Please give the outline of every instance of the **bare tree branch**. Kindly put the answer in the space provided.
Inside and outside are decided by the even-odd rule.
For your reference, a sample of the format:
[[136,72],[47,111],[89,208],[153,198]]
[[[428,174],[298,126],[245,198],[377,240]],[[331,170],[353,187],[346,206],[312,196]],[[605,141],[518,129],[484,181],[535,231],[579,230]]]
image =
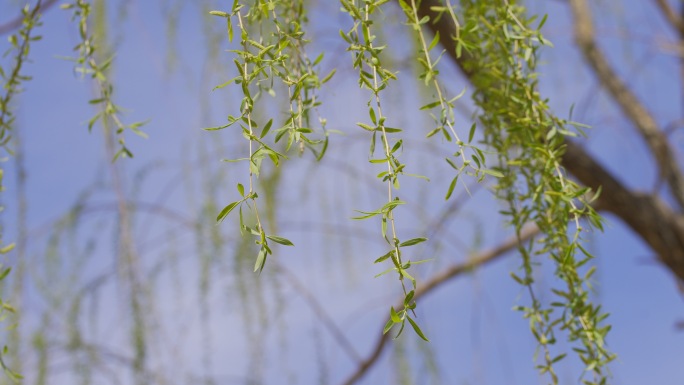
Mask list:
[[667,0],[655,0],[656,4],[672,27],[679,31],[680,35],[684,36],[684,17],[680,17],[674,9],[670,5]]
[[[7,22],[0,25],[0,35],[6,34],[16,30],[21,27],[24,18],[23,15],[20,15],[15,18]],[[48,0],[43,3],[39,0],[37,3],[36,7],[40,7],[40,11],[45,11],[52,7],[58,0]]]
[[[595,191],[600,187],[604,190],[597,202],[597,209],[610,211],[619,217],[657,253],[659,258],[680,280],[684,280],[684,217],[670,208],[660,199],[627,189],[590,154],[584,151],[579,145],[568,142],[565,155],[562,159],[562,165],[581,182]],[[426,23],[433,33],[440,32],[440,41],[450,59],[457,65],[469,80],[477,73],[478,65],[477,58],[472,57],[465,49],[459,58],[456,54],[456,44],[452,36],[456,35],[456,27],[448,17],[440,17],[437,22]],[[421,18],[427,16],[435,21],[437,14],[430,7],[443,6],[441,0],[422,0],[418,10]],[[662,136],[659,138],[666,141],[666,137]],[[681,179],[680,173],[676,178]]]
[[272,262],[282,275],[283,274],[288,282],[307,303],[316,315],[323,323],[325,327],[350,358],[356,362],[361,362],[361,358],[350,342],[344,335],[331,316],[326,311],[316,298],[297,277],[284,266],[276,261]]
[[[495,248],[471,257],[467,262],[453,265],[439,272],[419,286],[415,292],[414,299],[417,300],[428,294],[445,283],[465,273],[470,272],[495,260],[505,255],[505,253],[517,247],[519,243],[530,239],[540,232],[536,225],[531,225],[523,229],[519,238],[515,236],[508,239]],[[371,352],[367,358],[361,362],[356,371],[343,382],[344,385],[351,385],[357,383],[369,370],[377,361],[386,347],[389,341],[389,333],[385,334],[381,332]],[[402,297],[394,308],[398,311],[403,308],[403,302],[404,298]]]
[[667,138],[660,129],[654,117],[628,88],[611,66],[603,53],[596,44],[590,9],[586,0],[571,0],[570,4],[575,20],[575,39],[585,59],[602,84],[613,98],[624,114],[634,123],[645,142],[649,147],[659,167],[661,176],[667,181],[673,196],[679,204],[680,209],[684,208],[684,178]]
[[605,210],[617,215],[629,226],[657,253],[659,258],[680,280],[684,282],[684,217],[672,210],[658,197],[629,190],[578,145],[568,141],[563,160],[563,166],[582,183],[596,191],[600,186],[602,190],[595,207],[600,210]]

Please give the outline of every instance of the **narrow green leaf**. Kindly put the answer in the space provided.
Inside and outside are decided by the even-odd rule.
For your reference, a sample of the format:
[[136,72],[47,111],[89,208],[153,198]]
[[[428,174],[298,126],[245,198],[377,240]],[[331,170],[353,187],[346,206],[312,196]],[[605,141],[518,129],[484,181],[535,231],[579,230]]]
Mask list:
[[370,131],[372,132],[376,130],[375,128],[367,124],[363,123],[356,123],[357,125],[365,130]]
[[235,82],[237,80],[242,78],[240,77],[235,77],[231,79],[214,87],[212,90],[212,91],[223,88],[230,84]]
[[399,244],[399,247],[406,247],[414,245],[427,241],[429,239],[422,237],[418,237],[420,238],[414,238],[406,241]]
[[390,268],[374,276],[374,278],[377,278],[390,272],[396,270],[396,268]]
[[364,215],[356,217],[352,217],[351,219],[358,220],[366,219],[374,216],[382,214],[381,212],[366,212],[355,210],[356,211],[361,213],[364,214]]
[[9,268],[5,268],[0,274],[0,281],[4,280],[10,272],[11,270],[11,268],[7,267]]
[[265,237],[277,243],[288,246],[294,246],[294,244],[289,240],[285,238],[277,236],[272,235],[268,235]]
[[458,175],[453,178],[452,182],[451,182],[446,195],[444,200],[448,200],[451,196],[454,190],[458,179]]
[[406,294],[404,301],[404,307],[408,307],[408,306],[412,300],[415,294],[415,292],[416,291],[412,290],[410,292]]
[[217,217],[217,222],[221,223],[224,219],[235,207],[239,205],[243,201],[235,201],[226,206],[219,214]]
[[558,357],[553,358],[551,362],[554,363],[555,363],[563,359],[563,358],[568,354],[564,353],[557,356]]
[[332,71],[321,80],[321,84],[325,84],[327,82],[335,75],[336,71],[336,69],[333,69]]
[[394,324],[393,320],[391,318],[386,324],[383,329],[383,335],[390,331]]
[[384,127],[384,131],[387,133],[398,133],[403,131],[402,129],[389,127]]
[[257,256],[256,262],[255,263],[254,272],[258,272],[257,271],[261,272],[263,269],[265,265],[266,260],[267,250],[266,248],[262,246]]
[[203,130],[208,131],[220,130],[225,128],[228,127],[234,123],[228,123],[228,124],[220,126],[204,128],[202,128]]
[[433,136],[441,130],[441,129],[442,128],[438,127],[434,129],[427,134],[426,137],[429,138]]
[[266,124],[263,129],[260,135],[260,137],[261,139],[265,137],[268,133],[272,125],[273,121],[273,119],[270,119]]
[[389,160],[387,158],[383,158],[381,159],[370,159],[369,162],[372,163],[376,164],[381,163],[385,163]]
[[383,206],[380,211],[383,212],[387,212],[393,209],[397,206],[407,204],[405,203],[407,202],[396,199],[392,201],[387,203],[384,205]]
[[16,244],[15,243],[11,243],[1,248],[0,249],[0,254],[5,254],[11,251],[15,248]]
[[371,107],[369,107],[369,115],[371,119],[371,121],[375,124],[377,124],[377,121],[375,112],[373,108]]
[[430,341],[425,337],[425,336],[422,331],[417,324],[411,317],[407,315],[408,320],[411,325],[416,333],[420,337],[424,340],[428,342]]
[[394,250],[392,250],[390,251],[384,255],[375,260],[374,263],[379,263],[384,261],[388,259],[394,252]]
[[428,51],[432,50],[437,44],[439,41],[440,36],[439,31],[437,31],[433,39],[428,48]]
[[391,307],[390,310],[390,319],[391,319],[393,323],[399,323],[402,321],[400,317],[397,313],[393,307]]
[[453,168],[456,170],[459,170],[459,168],[451,159],[447,158],[445,158],[446,162]]
[[490,175],[494,177],[501,178],[505,176],[501,173],[501,172],[493,170],[487,169],[481,169],[482,172],[486,174]]
[[339,30],[339,34],[348,44],[352,44],[352,41],[343,30]]
[[420,110],[432,109],[433,108],[441,104],[441,101],[437,100],[439,101],[437,101],[430,103],[427,104],[421,107],[420,106]]
[[476,123],[473,123],[471,127],[469,132],[469,136],[468,143],[472,142],[472,138],[473,139],[476,127]]

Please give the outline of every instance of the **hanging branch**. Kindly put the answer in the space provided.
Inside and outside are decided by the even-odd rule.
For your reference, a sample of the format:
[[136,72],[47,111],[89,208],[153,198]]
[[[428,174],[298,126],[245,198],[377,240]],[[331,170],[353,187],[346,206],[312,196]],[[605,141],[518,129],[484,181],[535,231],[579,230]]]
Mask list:
[[[493,249],[469,257],[467,262],[460,264],[456,264],[444,269],[429,279],[425,280],[423,284],[417,289],[414,298],[417,299],[422,298],[444,284],[464,274],[484,266],[504,256],[508,252],[517,248],[520,242],[525,242],[531,239],[540,232],[536,226],[531,225],[526,227],[521,233],[519,237],[514,236],[508,239]],[[342,384],[347,385],[352,385],[360,381],[377,362],[386,347],[390,341],[389,335],[385,333],[381,333],[378,337],[369,355],[361,362],[357,368]],[[397,302],[396,308],[399,309],[403,306],[403,298]]]
[[[594,156],[570,141],[566,141],[566,151],[561,160],[563,167],[594,191],[602,188],[603,192],[594,202],[598,209],[606,209],[619,217],[655,251],[660,259],[679,280],[684,280],[684,218],[672,210],[662,199],[628,189],[619,182],[617,177],[601,166]],[[424,0],[418,5],[420,17],[430,16],[433,21],[425,25],[435,33],[439,32],[440,43],[452,61],[471,82],[479,70],[477,60],[466,50],[462,50],[461,55],[457,55],[457,42],[451,37],[456,35],[457,26],[448,17],[437,18],[438,14],[433,8],[443,6],[441,0]],[[606,190],[609,185],[613,190]],[[620,192],[612,195],[611,191]]]
[[97,47],[95,43],[96,36],[90,31],[89,17],[91,10],[91,4],[86,0],[76,0],[72,3],[61,4],[61,8],[65,10],[72,10],[74,19],[78,20],[80,43],[73,49],[79,53],[78,57],[69,59],[77,64],[76,71],[84,76],[89,75],[97,86],[97,96],[89,101],[89,103],[100,107],[100,111],[91,118],[88,123],[88,130],[91,131],[94,125],[99,121],[103,126],[109,124],[114,126],[120,149],[113,154],[113,161],[122,156],[132,158],[133,154],[126,145],[124,134],[125,130],[130,130],[140,137],[147,138],[147,134],[138,129],[147,123],[147,121],[125,124],[121,117],[122,108],[114,102],[113,94],[114,87],[108,75],[114,57],[103,58],[102,52],[104,47]]
[[[604,381],[607,375],[606,366],[614,357],[605,347],[604,339],[610,327],[600,325],[606,316],[589,299],[590,279],[594,269],[583,271],[581,267],[594,257],[582,246],[583,226],[601,228],[600,219],[583,197],[588,191],[567,178],[561,164],[565,137],[577,136],[576,132],[565,127],[569,125],[580,126],[556,117],[537,90],[536,58],[541,45],[551,45],[539,32],[546,19],[542,18],[533,28],[534,19],[526,15],[524,7],[505,0],[491,2],[461,1],[459,11],[464,21],[459,25],[458,21],[443,15],[454,13],[443,1],[426,1],[415,3],[418,14],[444,43],[450,56],[458,62],[474,86],[473,98],[479,109],[479,119],[485,130],[485,142],[494,149],[499,159],[498,166],[503,176],[496,187],[497,196],[509,206],[504,212],[519,233],[524,223],[534,220],[544,235],[538,244],[520,248],[523,275],[512,276],[529,291],[530,304],[518,308],[530,322],[530,327],[542,352],[538,370],[549,375],[553,384],[559,383],[553,365],[566,355],[553,353],[556,331],[563,330],[568,340],[577,344],[577,354],[584,364],[587,371],[593,373],[593,383]],[[533,291],[535,258],[540,254],[548,255],[555,268],[555,274],[564,284],[562,288],[554,288],[554,301],[548,305]],[[580,224],[580,216],[585,216],[589,220]]]
[[[266,5],[259,1],[249,6],[235,0],[229,12],[215,10],[208,13],[226,20],[228,40],[232,43],[234,32],[232,18],[237,18],[241,50],[231,50],[237,57],[234,61],[239,75],[213,88],[219,89],[234,83],[241,87],[243,97],[240,107],[240,116],[228,116],[228,124],[204,129],[209,131],[222,130],[235,124],[240,126],[243,135],[248,141],[249,157],[226,161],[249,161],[249,182],[247,188],[239,182],[236,187],[241,199],[227,204],[217,217],[217,222],[222,222],[233,209],[239,208],[241,232],[247,232],[257,238],[256,243],[259,247],[254,270],[262,272],[268,256],[272,254],[269,241],[287,246],[294,246],[290,240],[274,235],[267,234],[259,215],[257,203],[258,196],[255,183],[260,173],[263,159],[270,159],[276,167],[289,157],[285,155],[294,143],[299,144],[300,154],[308,145],[320,160],[325,153],[328,141],[324,118],[318,118],[326,137],[320,141],[309,138],[313,130],[302,125],[310,123],[310,114],[318,108],[317,90],[334,75],[334,71],[320,80],[315,68],[324,57],[320,55],[311,63],[304,49],[306,42],[302,26],[306,20],[303,3],[288,1],[274,1]],[[289,117],[283,126],[275,130],[275,143],[287,135],[287,143],[283,154],[265,143],[274,122],[271,118],[257,134],[259,125],[256,121],[255,105],[264,93],[275,96],[274,83],[277,78],[288,88],[289,104]],[[246,224],[242,211],[243,203],[254,213],[256,223],[250,227]],[[259,37],[252,38],[249,29],[259,25]],[[269,34],[262,29],[274,28],[275,32]],[[321,143],[320,153],[312,147]]]
[[[428,179],[423,176],[408,174],[404,171],[406,165],[399,162],[398,151],[403,147],[403,139],[393,139],[389,134],[402,132],[401,128],[393,128],[386,125],[387,116],[383,112],[381,96],[392,80],[397,80],[396,75],[382,65],[381,53],[386,46],[378,44],[372,30],[374,13],[381,11],[381,6],[389,0],[368,1],[358,5],[358,1],[341,0],[342,9],[352,17],[354,25],[348,32],[340,31],[340,35],[349,45],[348,51],[352,51],[353,66],[359,73],[359,87],[370,90],[371,96],[368,102],[368,113],[371,124],[357,123],[362,129],[371,132],[370,157],[374,157],[376,140],[376,136],[380,137],[383,150],[383,158],[370,160],[371,163],[386,164],[387,170],[376,175],[387,185],[387,201],[380,209],[373,211],[357,211],[362,215],[352,218],[359,220],[380,216],[382,237],[391,248],[388,252],[376,259],[373,263],[381,263],[388,260],[392,263],[392,267],[377,275],[377,277],[393,271],[397,272],[404,294],[403,306],[397,311],[394,307],[390,307],[390,318],[385,325],[384,333],[388,333],[396,323],[400,325],[397,336],[401,334],[407,321],[422,340],[429,341],[415,321],[415,291],[417,287],[415,278],[410,275],[408,270],[411,266],[425,261],[413,261],[403,258],[403,248],[408,247],[427,241],[427,238],[419,237],[401,241],[396,230],[394,209],[407,203],[395,196],[394,191],[400,188],[399,176],[404,175]],[[408,290],[405,284],[405,279],[412,283]]]
[[[19,22],[21,29],[15,34],[8,37],[11,47],[8,53],[14,51],[15,53],[13,65],[8,73],[0,66],[0,77],[3,81],[4,94],[0,95],[0,148],[11,155],[13,151],[7,147],[12,137],[12,131],[15,119],[11,104],[16,96],[22,91],[21,83],[32,79],[22,73],[23,66],[28,60],[31,44],[42,37],[32,35],[34,28],[40,26],[41,6],[41,1],[39,0],[33,9],[28,5],[22,8],[22,16]],[[25,241],[24,230],[25,202],[20,198],[19,212],[20,218],[20,237],[19,258],[24,251],[22,245]],[[0,366],[8,377],[15,381],[23,377],[8,367],[3,359],[3,355],[6,351],[6,346],[0,354]],[[2,239],[3,230],[0,226],[0,255],[4,255],[14,249],[15,243],[5,245]],[[4,317],[4,312],[14,312],[15,310],[12,305],[0,298],[0,316]],[[23,194],[24,183],[23,176],[23,161],[19,158],[19,195]],[[15,293],[22,292],[18,288],[22,281],[23,271],[23,261],[19,261],[20,274],[15,285]],[[10,272],[10,268],[0,264],[0,281],[4,280]],[[10,342],[15,345],[19,342],[18,330],[13,332]],[[2,181],[4,174],[4,169],[0,167],[0,191],[5,190]],[[4,209],[0,204],[0,211]]]

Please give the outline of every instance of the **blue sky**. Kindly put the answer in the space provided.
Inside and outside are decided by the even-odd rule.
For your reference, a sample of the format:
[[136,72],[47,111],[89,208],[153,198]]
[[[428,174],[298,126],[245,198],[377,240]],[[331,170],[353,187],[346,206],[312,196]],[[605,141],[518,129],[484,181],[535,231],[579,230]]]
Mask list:
[[[337,67],[337,74],[323,91],[321,112],[331,128],[345,133],[332,136],[328,156],[318,165],[310,154],[293,158],[283,167],[273,230],[295,242],[296,248],[277,247],[273,260],[297,277],[307,292],[268,263],[262,276],[250,273],[255,253],[241,256],[236,216],[229,217],[219,228],[224,245],[212,247],[213,218],[224,205],[239,198],[234,184],[248,181],[244,165],[219,161],[244,156],[247,142],[235,131],[206,132],[200,128],[224,123],[227,115],[239,113],[238,91],[229,87],[211,92],[213,87],[236,75],[226,39],[212,46],[203,22],[220,37],[225,28],[219,19],[203,16],[200,3],[167,0],[156,2],[111,2],[110,28],[117,50],[114,67],[115,100],[126,109],[125,121],[151,120],[144,128],[150,138],[125,137],[136,157],[119,161],[128,200],[135,202],[134,231],[145,283],[150,383],[182,384],[212,378],[218,383],[308,384],[341,382],[355,367],[305,298],[313,295],[361,356],[366,356],[400,291],[393,276],[372,277],[385,268],[371,263],[385,252],[377,221],[350,221],[355,210],[374,210],[386,200],[385,187],[374,177],[382,168],[368,163],[369,136],[354,123],[366,120],[367,92],[360,90],[338,30],[349,22],[334,3],[317,4],[311,12],[311,57],[324,49],[323,73]],[[112,171],[100,126],[88,133],[86,121],[96,112],[87,102],[93,98],[93,84],[73,73],[73,64],[57,56],[70,56],[79,36],[67,12],[54,8],[47,13],[28,73],[34,77],[17,103],[18,126],[25,155],[28,236],[26,289],[22,302],[22,360],[27,383],[36,379],[38,358],[29,338],[40,329],[51,343],[50,384],[73,383],[81,364],[94,368],[95,383],[135,383],[127,364],[132,356],[127,285],[118,271],[115,195],[111,189]],[[508,275],[521,264],[513,254],[495,263],[449,283],[419,303],[418,318],[432,342],[428,345],[406,332],[361,384],[397,383],[396,372],[404,359],[410,361],[415,384],[519,384],[546,383],[536,375],[532,359],[535,347],[525,319],[510,308],[527,300],[525,293]],[[684,303],[673,279],[648,248],[615,217],[607,215],[605,233],[593,233],[587,238],[598,265],[596,298],[611,315],[612,330],[607,342],[619,358],[612,367],[615,385],[676,384],[684,377],[684,332],[676,330],[675,323],[684,318]],[[544,52],[542,90],[561,117],[576,103],[575,119],[592,126],[586,146],[630,186],[650,189],[655,177],[651,160],[631,127],[596,85],[572,45],[568,7],[562,2],[532,2],[531,9],[549,14],[546,33],[556,46]],[[401,76],[384,100],[389,126],[403,126],[408,134],[402,156],[410,171],[428,176],[431,180],[403,179],[399,196],[410,204],[397,211],[398,231],[406,238],[429,235],[435,219],[450,204],[442,199],[451,178],[442,176],[450,169],[435,153],[448,150],[446,143],[421,139],[432,123],[417,107],[425,93],[411,77],[408,34],[394,18],[397,11],[388,3],[385,39],[390,39]],[[597,21],[601,44],[633,88],[664,125],[681,117],[682,97],[676,57],[661,51],[655,43],[674,39],[650,4],[633,1],[597,4],[604,17]],[[444,266],[466,260],[469,252],[494,246],[510,233],[496,214],[501,207],[483,187],[468,198],[461,185],[457,194],[464,204],[439,238],[413,250],[416,259],[435,258],[417,269],[418,284]],[[83,351],[68,351],[69,311],[80,297],[81,310],[77,320],[84,340],[103,351],[100,364],[94,365]],[[8,209],[2,216],[8,239],[17,238],[16,162],[9,160],[3,201]],[[442,75],[452,96],[469,84],[445,60]],[[581,371],[570,359],[558,368],[562,384],[576,384]],[[85,209],[76,224],[61,232],[58,223],[80,201]],[[169,40],[167,10],[180,6],[176,38]],[[14,2],[0,4],[0,22],[16,15]],[[265,112],[281,117],[282,106],[273,100]],[[540,290],[554,284],[552,278],[539,276]],[[671,142],[681,151],[682,136],[675,132]],[[124,19],[116,16],[121,4],[128,4]],[[430,363],[438,367],[439,377],[428,375]],[[461,114],[463,131],[470,127],[469,117]],[[50,246],[57,238],[61,242],[57,253]],[[208,282],[206,295],[201,295],[202,282]]]

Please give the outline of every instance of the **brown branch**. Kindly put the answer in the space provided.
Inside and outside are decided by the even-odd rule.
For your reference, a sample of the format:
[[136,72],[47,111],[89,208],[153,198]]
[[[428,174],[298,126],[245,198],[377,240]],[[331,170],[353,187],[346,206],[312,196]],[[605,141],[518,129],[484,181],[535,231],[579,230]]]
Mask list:
[[344,335],[333,319],[316,298],[297,277],[284,266],[276,261],[274,261],[275,268],[285,277],[288,282],[307,303],[312,310],[323,323],[324,326],[351,359],[358,363],[362,360],[351,343]]
[[608,211],[617,215],[634,231],[657,253],[659,258],[680,280],[684,282],[684,217],[670,209],[659,197],[637,192],[630,191],[577,144],[568,141],[562,161],[565,168],[582,183],[595,191],[600,187],[602,191],[596,203],[596,209]]
[[667,181],[673,196],[681,208],[684,208],[684,178],[672,149],[665,135],[659,128],[658,124],[653,116],[629,89],[611,66],[602,51],[598,48],[595,38],[590,9],[586,0],[571,0],[570,4],[575,20],[575,39],[585,59],[601,83],[619,106],[625,116],[632,121],[648,146],[658,165],[661,176]]
[[[15,18],[7,22],[0,25],[0,35],[6,34],[11,32],[21,27],[24,18],[23,15],[20,15]],[[58,0],[48,0],[43,3],[39,1],[36,6],[38,9],[39,7],[41,11],[45,11],[52,7]]]
[[[667,206],[661,199],[638,192],[627,189],[590,154],[586,152],[577,144],[567,142],[566,153],[562,160],[562,166],[583,183],[595,191],[600,187],[604,190],[597,202],[597,209],[610,211],[619,217],[657,253],[659,258],[680,280],[684,280],[684,217]],[[462,71],[467,79],[472,79],[476,74],[479,67],[477,58],[472,57],[465,49],[459,58],[456,54],[456,44],[451,36],[455,36],[456,27],[448,17],[441,17],[438,22],[425,24],[435,33],[440,32],[440,42],[445,49],[448,56]],[[430,7],[442,5],[440,0],[423,0],[419,7],[419,14],[421,18],[428,16],[433,20],[438,16]]]
[[[445,283],[465,273],[470,272],[495,260],[500,258],[507,252],[517,247],[519,243],[530,239],[540,232],[534,224],[524,228],[519,237],[512,237],[508,239],[495,248],[471,257],[467,262],[460,264],[456,264],[441,271],[425,282],[415,291],[414,299],[417,300],[428,294]],[[386,347],[389,341],[389,333],[384,334],[381,332],[369,356],[357,367],[356,371],[343,382],[344,385],[351,385],[357,383],[377,361]],[[398,302],[394,309],[403,309],[403,296]]]
[[672,27],[678,31],[681,36],[684,36],[684,17],[680,17],[674,9],[670,5],[667,0],[655,0],[658,7],[666,19],[672,26]]

